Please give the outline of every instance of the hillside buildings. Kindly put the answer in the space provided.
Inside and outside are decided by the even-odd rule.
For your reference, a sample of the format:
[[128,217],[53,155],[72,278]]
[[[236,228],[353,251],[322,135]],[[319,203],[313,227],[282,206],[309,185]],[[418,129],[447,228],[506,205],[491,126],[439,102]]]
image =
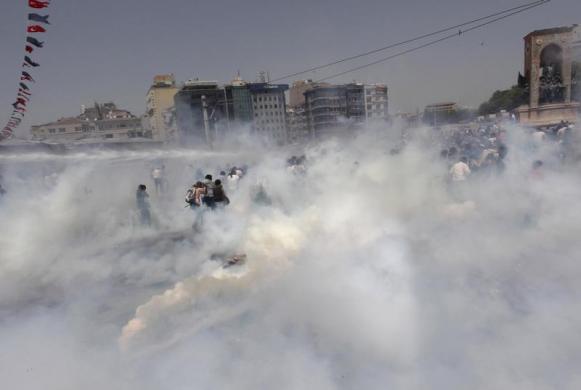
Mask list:
[[151,139],[152,135],[150,131],[144,130],[142,119],[135,116],[126,110],[118,109],[115,104],[111,103],[97,104],[88,108],[82,107],[81,114],[75,117],[62,118],[57,121],[31,127],[32,138],[36,140],[62,142],[112,140],[127,140],[139,138],[146,138]]

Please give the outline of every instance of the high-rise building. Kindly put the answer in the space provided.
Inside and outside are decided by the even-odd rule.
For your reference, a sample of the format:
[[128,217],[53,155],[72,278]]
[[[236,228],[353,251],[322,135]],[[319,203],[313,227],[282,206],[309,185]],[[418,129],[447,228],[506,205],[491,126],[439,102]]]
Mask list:
[[185,82],[182,88],[178,91],[174,97],[179,142],[183,144],[196,145],[212,145],[214,141],[220,137],[228,128],[228,107],[226,98],[225,89],[219,87],[217,81],[201,81],[198,79],[193,79]]
[[364,85],[365,95],[365,105],[366,121],[385,121],[388,117],[388,89],[386,85],[378,84],[372,85]]
[[230,83],[222,87],[214,81],[191,80],[185,83],[175,96],[175,114],[180,142],[192,144],[202,143],[212,145],[229,134],[234,133],[244,125],[248,125],[254,133],[275,143],[280,144],[286,143],[288,136],[287,132],[285,92],[288,88],[287,84],[251,83],[245,82],[239,76]]
[[286,106],[285,91],[288,90],[288,85],[284,84],[251,83],[247,85],[252,99],[253,123],[253,130],[260,136],[268,138],[278,144],[284,144],[288,142],[287,124],[286,115]]
[[289,106],[293,108],[297,107],[301,107],[305,105],[305,100],[304,93],[309,90],[313,88],[316,84],[310,79],[305,80],[300,80],[294,81],[290,87],[289,94]]
[[367,85],[359,83],[351,83],[346,85],[317,86],[305,92],[305,111],[310,134],[315,138],[325,137],[325,135],[347,133],[363,126],[364,123],[388,120],[388,88],[384,85]]
[[295,108],[291,107],[287,108],[287,118],[288,138],[288,142],[291,144],[303,143],[309,141],[310,138],[308,124],[305,110],[303,105]]
[[233,125],[240,125],[250,123],[253,121],[253,110],[251,93],[248,87],[248,83],[241,79],[239,75],[228,85],[225,85],[226,98],[228,103],[228,118]]
[[174,97],[178,90],[176,86],[173,74],[166,75],[158,75],[154,77],[153,83],[149,89],[147,94],[146,107],[146,113],[149,120],[149,126],[155,140],[165,141],[171,139],[173,136],[165,124],[164,119],[164,112],[174,106]]

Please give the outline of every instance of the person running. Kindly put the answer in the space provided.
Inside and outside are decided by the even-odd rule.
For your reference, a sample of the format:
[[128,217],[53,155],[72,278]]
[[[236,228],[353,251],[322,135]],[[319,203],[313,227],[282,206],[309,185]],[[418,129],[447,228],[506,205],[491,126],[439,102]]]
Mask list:
[[206,206],[213,209],[215,207],[214,194],[214,189],[215,185],[212,179],[212,175],[208,174],[207,174],[204,181],[205,191],[202,201]]
[[136,199],[137,207],[140,213],[140,220],[143,225],[151,225],[151,217],[149,199],[149,195],[147,191],[146,185],[140,184],[136,192]]
[[223,206],[228,205],[230,202],[229,198],[226,195],[223,188],[221,180],[217,179],[214,183],[214,202],[216,205]]
[[451,167],[449,172],[452,182],[462,182],[466,181],[468,177],[471,173],[471,171],[468,165],[468,161],[466,157],[461,157],[459,162],[457,162]]
[[543,167],[544,163],[540,160],[537,160],[533,162],[531,171],[530,176],[533,180],[538,181],[542,180],[544,178]]
[[457,201],[461,201],[465,200],[466,182],[471,173],[471,171],[469,167],[467,158],[463,156],[462,158],[451,167],[449,172],[450,182],[450,189],[452,197]]
[[229,190],[229,191],[233,191],[237,190],[240,178],[237,173],[236,168],[232,168],[230,171],[229,175],[227,177],[227,186]]
[[196,208],[202,206],[202,198],[205,192],[205,187],[202,182],[198,181],[187,191],[185,200],[191,208]]

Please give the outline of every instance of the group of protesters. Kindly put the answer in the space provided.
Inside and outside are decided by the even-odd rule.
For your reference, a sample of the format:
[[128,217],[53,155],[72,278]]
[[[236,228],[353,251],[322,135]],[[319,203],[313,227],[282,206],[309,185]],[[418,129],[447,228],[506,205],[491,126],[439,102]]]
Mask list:
[[[215,179],[212,174],[206,174],[204,178],[197,181],[186,191],[185,201],[186,207],[195,210],[204,208],[205,209],[213,210],[227,206],[231,202],[226,193],[225,184],[229,191],[236,191],[240,181],[246,173],[247,167],[241,168],[235,166],[228,169],[228,175],[225,170],[221,170],[219,174],[219,178]],[[149,195],[146,184],[139,184],[136,193],[136,203],[139,214],[140,222],[144,225],[151,225],[151,215],[149,199]],[[166,191],[167,183],[165,176],[165,166],[162,165],[153,169],[151,174],[157,195]]]

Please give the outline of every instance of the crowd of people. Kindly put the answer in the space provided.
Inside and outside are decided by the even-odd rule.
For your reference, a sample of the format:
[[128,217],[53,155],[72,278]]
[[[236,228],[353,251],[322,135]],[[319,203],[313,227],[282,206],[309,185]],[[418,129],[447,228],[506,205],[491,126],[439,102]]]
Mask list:
[[[448,167],[446,178],[450,192],[454,197],[459,198],[468,181],[472,178],[484,178],[502,175],[505,170],[505,160],[509,150],[506,143],[507,139],[507,130],[498,124],[489,124],[474,127],[458,128],[441,135],[440,141],[443,147],[439,156],[444,160]],[[572,137],[574,126],[569,123],[562,121],[558,124],[544,129],[530,129],[529,134],[528,144],[532,153],[536,153],[540,147],[552,145],[558,154],[557,159],[564,162],[568,158],[575,158]],[[541,179],[544,165],[543,160],[537,159],[531,164],[530,177],[534,179]]]
[[[195,182],[191,187],[187,189],[185,197],[186,207],[193,210],[200,209],[206,209],[213,210],[227,206],[231,202],[226,193],[225,184],[227,187],[228,191],[237,191],[240,181],[244,176],[248,167],[241,168],[234,166],[228,170],[228,175],[225,170],[221,170],[218,179],[214,179],[213,174],[206,174],[204,178]],[[146,184],[139,184],[136,193],[136,203],[139,214],[140,222],[144,225],[151,225],[152,221],[151,216],[151,207]],[[156,194],[161,194],[167,190],[167,180],[165,176],[165,165],[152,168],[151,177],[155,187]]]

